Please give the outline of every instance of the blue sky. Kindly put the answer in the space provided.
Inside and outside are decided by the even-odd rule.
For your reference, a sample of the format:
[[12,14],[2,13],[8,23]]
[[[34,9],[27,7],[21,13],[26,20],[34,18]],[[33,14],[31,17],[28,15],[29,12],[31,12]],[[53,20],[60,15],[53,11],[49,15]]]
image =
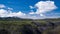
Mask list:
[[40,0],[0,0],[0,4],[3,4],[7,6],[8,7],[10,7],[14,9],[13,11],[17,11],[28,12],[30,11],[30,6],[29,8],[30,5],[35,6],[33,5],[39,1]]
[[[60,0],[50,0],[50,1],[49,0],[0,0],[0,6],[2,6],[2,5],[5,6],[5,8],[4,7],[1,8],[1,7],[0,8],[1,11],[0,12],[2,12],[3,11],[4,14],[4,10],[7,13],[7,12],[10,12],[13,13],[13,16],[15,13],[19,13],[19,14],[16,15],[20,15],[20,12],[21,14],[24,14],[23,16],[19,16],[24,18],[25,17],[25,18],[34,18],[34,19],[36,18],[38,19],[38,18],[54,18],[54,17],[60,17]],[[54,2],[54,3],[52,4],[53,7],[52,7],[52,9],[49,8],[49,10],[46,11],[44,8],[43,10],[40,10],[40,8],[39,7],[42,7],[40,5],[43,5],[41,4],[39,5],[39,1],[41,3],[40,1],[43,1],[42,3],[44,3],[44,5],[46,5],[46,3],[43,2],[45,2],[48,1],[49,4],[49,2],[51,3]],[[48,7],[51,7],[47,5]],[[6,15],[3,16],[6,17]],[[38,4],[37,6],[36,4]],[[33,15],[32,13],[34,13]],[[27,15],[25,16],[25,14]],[[56,9],[53,9],[56,8]],[[40,13],[39,12],[40,11]],[[35,13],[37,13],[35,14]],[[0,16],[2,16],[0,15]],[[51,17],[51,16],[53,16]],[[51,2],[50,1],[51,1]],[[38,11],[39,10],[39,11]],[[2,13],[1,13],[2,14]],[[30,14],[29,13],[30,13]],[[35,17],[35,18],[34,17]]]

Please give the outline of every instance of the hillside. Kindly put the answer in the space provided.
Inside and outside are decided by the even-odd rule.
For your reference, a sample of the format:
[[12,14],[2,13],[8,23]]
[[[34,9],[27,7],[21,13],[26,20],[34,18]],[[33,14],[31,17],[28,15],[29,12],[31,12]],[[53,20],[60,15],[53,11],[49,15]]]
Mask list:
[[60,26],[60,18],[56,19],[41,19],[37,20],[29,19],[25,19],[14,17],[9,17],[5,18],[0,18],[0,34],[60,34],[60,28],[59,30]]

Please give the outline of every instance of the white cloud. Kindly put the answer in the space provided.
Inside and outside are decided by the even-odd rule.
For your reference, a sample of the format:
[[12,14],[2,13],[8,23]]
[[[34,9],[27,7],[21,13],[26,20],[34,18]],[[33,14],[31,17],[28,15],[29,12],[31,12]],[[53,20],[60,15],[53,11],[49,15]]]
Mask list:
[[35,12],[31,12],[28,14],[35,14]]
[[8,14],[7,10],[1,9],[0,10],[0,17],[6,17],[7,13]]
[[8,7],[8,10],[13,10],[13,8]]
[[36,2],[35,7],[37,7],[37,9],[36,14],[45,13],[53,10],[57,8],[54,3],[53,1],[41,1],[37,3]]
[[4,4],[0,4],[0,8],[5,8],[6,6]]
[[21,12],[21,11],[17,12],[12,12],[7,16],[10,17],[20,17],[26,15],[26,14]]
[[[41,2],[37,2],[35,5],[36,9],[37,8],[36,12],[30,12],[30,14],[39,14],[49,12],[57,8],[54,3],[54,1],[39,1]],[[31,9],[34,7],[30,6]]]
[[46,16],[44,14],[40,14],[40,16]]
[[25,15],[27,14],[20,12],[22,11],[17,12],[13,12],[9,10],[9,11],[4,9],[0,9],[0,17],[20,17]]
[[32,10],[28,13],[30,14],[34,14],[36,13]]
[[0,14],[4,14],[7,13],[7,10],[1,9],[0,10]]
[[[46,18],[46,17],[43,13],[49,12],[55,9],[57,9],[57,8],[54,3],[54,1],[39,1],[41,2],[37,2],[35,5],[35,9],[36,7],[37,9],[35,13],[33,10],[28,14],[36,14],[40,15],[41,18],[42,16]],[[34,7],[30,6],[31,9]]]
[[28,6],[32,9],[35,7],[32,6]]
[[[12,12],[11,10],[13,10],[13,8],[7,7],[4,4],[0,4],[0,17],[22,17],[26,15],[26,14],[20,11],[17,12]],[[4,8],[6,8],[5,10]],[[6,9],[8,9],[6,10]]]

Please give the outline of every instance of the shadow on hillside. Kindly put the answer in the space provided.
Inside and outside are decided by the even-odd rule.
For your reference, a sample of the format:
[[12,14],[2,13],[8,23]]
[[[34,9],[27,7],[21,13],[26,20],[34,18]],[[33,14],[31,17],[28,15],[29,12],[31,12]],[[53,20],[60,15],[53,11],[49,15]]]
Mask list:
[[1,29],[0,32],[0,34],[10,34],[9,31],[5,30],[6,29]]

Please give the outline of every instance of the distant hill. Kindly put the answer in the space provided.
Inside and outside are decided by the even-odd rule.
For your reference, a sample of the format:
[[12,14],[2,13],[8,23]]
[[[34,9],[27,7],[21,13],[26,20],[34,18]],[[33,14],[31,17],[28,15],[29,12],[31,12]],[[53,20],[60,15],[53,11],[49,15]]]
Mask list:
[[0,20],[33,20],[31,19],[26,19],[15,17],[0,17]]
[[6,21],[4,20],[9,21],[60,21],[60,18],[53,18],[41,19],[27,19],[15,17],[0,17],[0,22],[1,20]]

